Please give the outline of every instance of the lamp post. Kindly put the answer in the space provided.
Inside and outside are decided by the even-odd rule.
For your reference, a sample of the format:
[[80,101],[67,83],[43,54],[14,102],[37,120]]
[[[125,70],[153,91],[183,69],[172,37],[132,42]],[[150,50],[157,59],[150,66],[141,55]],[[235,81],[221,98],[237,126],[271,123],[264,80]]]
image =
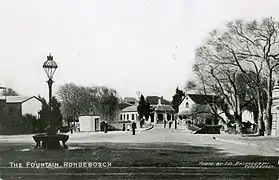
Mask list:
[[53,60],[53,56],[51,56],[51,52],[48,57],[47,55],[47,61],[45,61],[43,65],[43,69],[44,69],[47,75],[48,79],[47,84],[48,84],[49,92],[49,120],[47,129],[47,133],[51,135],[52,134],[56,134],[57,132],[57,130],[53,126],[52,117],[51,119],[52,111],[52,84],[55,82],[52,79],[57,68],[58,68],[57,63]]
[[[39,134],[33,136],[33,138],[36,143],[35,149],[41,147],[45,149],[57,149],[61,148],[60,143],[61,140],[63,144],[63,148],[67,148],[66,142],[69,138],[69,136],[61,133],[57,134],[57,130],[54,126],[52,116],[51,118],[52,110],[52,106],[51,108],[52,102],[52,85],[54,82],[52,79],[55,72],[58,66],[57,65],[55,61],[53,61],[53,55],[52,57],[50,53],[48,57],[47,55],[47,61],[44,62],[43,67],[47,75],[48,79],[47,83],[49,88],[49,117],[48,122],[47,133]],[[41,145],[42,142],[42,147]]]

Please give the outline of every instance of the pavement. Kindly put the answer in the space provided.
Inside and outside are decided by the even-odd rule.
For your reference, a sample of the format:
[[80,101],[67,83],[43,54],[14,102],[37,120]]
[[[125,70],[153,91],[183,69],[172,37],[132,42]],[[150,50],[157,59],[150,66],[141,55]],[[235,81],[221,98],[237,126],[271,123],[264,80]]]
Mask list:
[[[229,155],[251,155],[274,156],[279,156],[279,146],[278,142],[279,138],[275,137],[243,137],[240,135],[214,134],[192,134],[190,130],[182,127],[178,127],[178,129],[170,128],[163,128],[163,125],[155,125],[155,127],[151,129],[141,130],[137,130],[136,135],[132,135],[130,131],[123,132],[121,131],[110,132],[106,133],[102,132],[77,132],[73,134],[68,134],[70,139],[66,142],[69,146],[78,146],[78,144],[85,144],[105,142],[112,143],[173,143],[188,144],[194,146],[208,146],[213,147],[220,150]],[[5,143],[3,144],[10,143],[14,144],[18,143],[35,144],[32,135],[15,135],[11,136],[0,136],[0,144]]]

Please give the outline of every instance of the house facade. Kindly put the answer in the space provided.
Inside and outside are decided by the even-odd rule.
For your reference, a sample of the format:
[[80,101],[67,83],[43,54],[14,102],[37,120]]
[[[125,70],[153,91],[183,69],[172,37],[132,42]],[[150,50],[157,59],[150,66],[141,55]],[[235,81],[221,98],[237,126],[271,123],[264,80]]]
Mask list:
[[20,123],[22,119],[22,116],[26,114],[31,114],[37,117],[38,117],[38,112],[41,108],[41,104],[40,100],[36,97],[34,96],[30,97],[16,96],[1,96],[0,99],[0,109],[1,113],[0,122],[0,130],[4,135],[6,131],[10,131],[7,133],[19,133],[21,130],[22,126]]
[[[186,122],[181,122],[186,124],[191,123],[196,123],[194,118],[193,120],[191,116],[191,111],[195,105],[206,105],[209,103],[215,102],[214,101],[215,98],[216,100],[216,96],[211,95],[193,94],[186,94],[179,106],[178,111],[179,109],[178,115],[177,113],[177,117],[180,121],[182,120]],[[210,125],[214,125],[217,123],[211,118],[205,118],[203,121],[204,124]]]
[[31,114],[37,117],[38,116],[38,112],[41,108],[41,101],[35,96],[28,97],[20,96],[1,96],[0,98],[4,112],[8,115],[15,116],[22,116],[26,114]]
[[139,116],[137,110],[137,105],[133,105],[129,106],[123,109],[121,112],[119,116],[119,120],[124,121],[131,121],[138,120]]
[[[182,101],[179,106],[179,111],[177,115],[177,118],[180,120],[184,120],[186,124],[189,123],[195,123],[195,119],[192,119],[191,115],[191,111],[195,105],[206,105],[209,103],[215,103],[218,97],[214,95],[193,94],[186,94],[186,95]],[[254,118],[253,113],[246,110],[245,109],[242,113],[242,118],[243,122],[247,122],[249,121],[252,123],[254,123]],[[220,122],[217,122],[215,119],[209,118],[204,118],[203,123],[203,124],[210,125],[216,125]],[[218,110],[219,115],[225,120],[227,120],[227,118],[224,113],[223,114],[221,110]]]

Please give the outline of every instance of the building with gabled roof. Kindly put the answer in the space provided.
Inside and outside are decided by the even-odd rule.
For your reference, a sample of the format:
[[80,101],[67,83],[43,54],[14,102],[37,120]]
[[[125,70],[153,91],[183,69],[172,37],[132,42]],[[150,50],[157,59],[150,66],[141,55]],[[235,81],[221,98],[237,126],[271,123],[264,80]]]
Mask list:
[[3,134],[15,134],[26,133],[26,124],[23,120],[23,115],[28,114],[38,117],[38,113],[41,109],[42,104],[40,100],[35,96],[26,97],[22,96],[0,96],[0,133]]
[[[179,111],[177,114],[178,119],[182,120],[182,119],[196,122],[192,119],[191,114],[191,109],[192,109],[194,105],[207,105],[211,103],[215,103],[219,101],[220,99],[220,97],[212,94],[206,94],[208,95],[202,94],[196,94],[192,93],[194,94],[186,94],[184,98],[182,100],[179,106]],[[242,119],[244,122],[247,121],[254,122],[254,120],[253,113],[250,112],[246,110],[243,110],[242,115]],[[209,117],[205,119],[204,120],[204,124],[211,125],[216,125],[217,121]],[[224,113],[220,110],[217,110],[221,113],[219,114],[225,121],[227,118]]]
[[4,104],[9,115],[16,114],[24,115],[27,114],[31,114],[35,116],[38,116],[38,112],[41,108],[41,104],[42,106],[40,99],[35,96],[28,96],[30,97],[22,96],[0,96],[0,101]]
[[[175,111],[170,104],[172,104],[170,102],[164,99],[162,98],[164,97],[154,96],[146,96],[146,101],[150,103],[151,109],[151,114],[149,120],[152,123],[163,123],[163,120],[173,120]],[[139,116],[137,110],[138,103],[136,103],[121,110],[120,114],[119,115],[119,120],[124,121],[131,121],[136,120],[138,123],[139,119]]]

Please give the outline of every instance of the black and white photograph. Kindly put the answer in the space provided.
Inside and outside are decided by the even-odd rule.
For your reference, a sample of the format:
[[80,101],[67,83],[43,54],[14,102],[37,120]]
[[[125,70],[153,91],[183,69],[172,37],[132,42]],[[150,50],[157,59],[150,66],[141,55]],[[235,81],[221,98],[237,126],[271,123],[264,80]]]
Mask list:
[[0,180],[169,180],[279,180],[279,0],[12,0],[1,1],[0,10],[0,169]]

